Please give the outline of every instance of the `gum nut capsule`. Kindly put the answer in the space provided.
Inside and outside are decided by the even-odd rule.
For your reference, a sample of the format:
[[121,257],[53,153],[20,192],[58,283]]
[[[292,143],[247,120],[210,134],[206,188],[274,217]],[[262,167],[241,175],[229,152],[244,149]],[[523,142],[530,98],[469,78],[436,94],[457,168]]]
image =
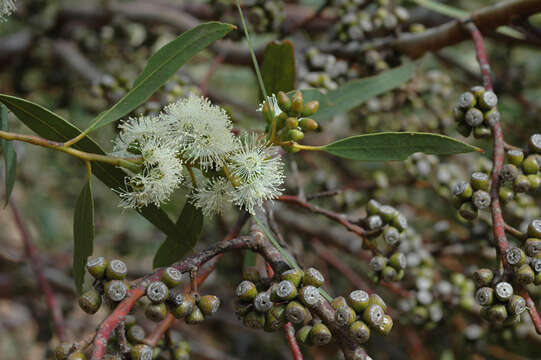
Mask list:
[[472,130],[472,127],[468,125],[465,121],[461,121],[463,122],[459,122],[456,126],[456,129],[458,133],[465,137],[467,137],[471,134]]
[[398,275],[398,271],[394,268],[390,266],[385,266],[387,267],[384,267],[381,273],[381,277],[384,281],[389,282],[393,282],[397,281]]
[[249,311],[253,310],[253,303],[237,302],[236,302],[234,307],[235,311],[235,313],[239,319],[244,317]]
[[88,260],[86,267],[87,271],[96,279],[103,279],[105,275],[106,269],[108,264],[106,259],[105,258],[100,256],[92,259]]
[[526,264],[522,264],[519,268],[516,269],[515,273],[515,277],[518,283],[524,285],[525,285],[529,284],[533,282],[535,277],[535,274],[533,270],[530,265]]
[[507,282],[499,282],[495,287],[495,294],[498,299],[503,302],[507,301],[512,297],[513,293],[513,288],[511,284]]
[[146,336],[144,328],[139,325],[135,324],[130,326],[129,326],[126,332],[127,339],[132,343],[139,343],[144,340],[145,336]]
[[243,322],[244,325],[249,328],[256,329],[262,329],[265,325],[266,317],[264,313],[262,313],[252,310],[244,317]]
[[383,238],[386,243],[391,246],[393,246],[398,243],[400,239],[400,235],[398,231],[395,227],[391,226],[387,226],[383,232]]
[[526,253],[529,256],[535,256],[539,253],[541,252],[541,239],[535,238],[528,238],[525,243],[525,247]]
[[299,123],[299,125],[303,131],[315,131],[319,127],[318,122],[311,118],[302,118]]
[[353,308],[358,314],[362,313],[369,305],[370,299],[370,297],[368,293],[362,290],[356,290],[352,292],[351,292],[346,299],[349,306]]
[[528,144],[531,151],[535,153],[541,153],[541,134],[534,134],[529,138],[529,142]]
[[353,323],[356,319],[356,314],[354,310],[350,307],[346,305],[345,306],[341,306],[336,309],[335,312],[335,318],[334,316],[336,323],[340,326],[348,326]]
[[507,304],[507,309],[510,315],[519,315],[526,311],[527,307],[525,299],[521,296],[517,295],[513,295],[510,299]]
[[405,216],[399,213],[394,219],[393,218],[392,224],[399,232],[403,232],[404,231],[408,228],[408,224],[407,220]]
[[198,306],[194,306],[194,308],[192,312],[185,318],[185,322],[188,324],[192,325],[196,325],[202,323],[205,319],[204,315],[200,308]]
[[526,259],[526,255],[523,250],[517,247],[508,248],[508,249],[506,253],[506,258],[508,263],[513,266],[518,266],[523,265]]
[[213,295],[205,295],[200,298],[198,302],[198,306],[205,316],[211,316],[215,314],[218,310],[220,306],[220,300],[217,296]]
[[382,205],[377,201],[373,199],[369,200],[366,206],[367,208],[367,213],[370,215],[375,215],[379,214],[380,209]]
[[287,320],[294,324],[303,324],[308,317],[308,311],[303,305],[296,301],[291,301],[286,307],[285,312],[285,316]]
[[146,291],[146,296],[154,303],[159,303],[163,302],[167,299],[169,294],[169,290],[166,284],[160,281],[155,281],[157,282],[153,282],[147,286]]
[[292,104],[291,100],[284,91],[279,91],[277,97],[277,101],[278,105],[283,112],[287,112],[290,108]]
[[272,312],[273,311],[270,311],[265,314],[265,321],[264,330],[267,332],[273,332],[279,330],[283,324],[283,323],[280,319],[276,318]]
[[367,324],[362,321],[354,321],[349,327],[349,333],[350,335],[357,343],[362,344],[366,343],[369,340],[370,336],[370,329],[367,325]]
[[393,326],[393,321],[390,315],[384,315],[382,323],[378,326],[375,329],[377,333],[383,336],[387,336],[390,332],[391,331]]
[[499,195],[500,201],[504,204],[508,203],[510,201],[514,198],[514,191],[511,189],[507,187],[502,186],[499,190]]
[[83,352],[79,351],[78,351],[71,354],[66,358],[69,360],[86,360],[86,357]]
[[102,301],[101,295],[95,290],[89,290],[81,295],[78,301],[80,308],[84,311],[89,314],[95,314],[99,309],[101,305]]
[[488,311],[488,317],[491,322],[501,322],[505,320],[508,316],[508,313],[505,306],[500,304],[498,304],[490,307]]
[[310,101],[305,104],[302,111],[302,116],[304,117],[308,117],[316,113],[319,107],[319,101],[315,100],[311,101]]
[[182,304],[184,300],[184,295],[183,295],[181,290],[179,289],[174,289],[169,292],[168,300],[167,298],[167,304],[171,306],[170,307],[174,309],[176,307]]
[[478,287],[489,286],[492,281],[494,277],[494,275],[493,271],[489,269],[483,268],[484,269],[479,269],[474,272],[473,275],[473,280],[476,286]]
[[396,269],[398,271],[405,269],[407,265],[407,260],[404,254],[400,252],[396,252],[390,257],[389,261],[389,265]]
[[306,344],[310,342],[310,334],[313,326],[307,325],[300,328],[300,329],[296,331],[296,339],[300,342],[304,344]]
[[175,307],[172,311],[173,316],[178,319],[183,318],[189,315],[194,310],[195,306],[195,300],[192,295],[186,294],[188,295],[184,295],[182,303]]
[[454,118],[456,122],[462,122],[464,119],[465,113],[460,107],[456,106],[453,109],[453,118]]
[[304,272],[303,280],[302,281],[304,286],[311,286],[318,287],[322,286],[325,280],[322,274],[316,269],[312,267],[311,267]]
[[527,229],[527,233],[529,237],[536,238],[541,238],[541,219],[534,219],[534,220],[530,222]]
[[318,288],[315,287],[310,285],[311,286],[305,286],[300,290],[299,294],[299,298],[303,304],[304,303],[307,306],[311,307],[315,307],[319,305],[322,301],[323,300]]
[[411,314],[412,316],[412,322],[415,324],[419,325],[424,323],[429,317],[429,312],[427,308],[423,306],[418,306],[413,309]]
[[487,191],[489,188],[489,175],[483,172],[473,172],[470,179],[470,184],[474,190],[482,190]]
[[299,286],[303,277],[303,273],[301,270],[297,269],[291,269],[284,272],[280,275],[281,280],[287,280],[291,282],[295,287]]
[[482,306],[487,306],[492,304],[493,303],[494,295],[494,291],[492,288],[488,287],[481,287],[476,291],[475,295],[475,299],[478,304]]
[[491,131],[490,127],[486,126],[478,126],[474,128],[473,132],[473,136],[477,139],[483,139],[490,138],[492,132]]
[[376,327],[380,325],[383,321],[384,314],[384,310],[379,305],[375,304],[371,304],[364,310],[362,318],[364,322],[370,326],[371,327]]
[[179,286],[181,283],[182,277],[182,273],[178,270],[175,268],[171,267],[167,267],[162,273],[162,281],[167,287],[172,288]]
[[531,174],[527,176],[530,184],[530,190],[532,191],[536,191],[541,185],[541,175],[537,174]]
[[274,290],[274,293],[277,299],[282,300],[291,300],[297,296],[297,289],[291,281],[287,280],[284,280],[277,284],[277,285]]
[[159,322],[163,320],[165,318],[167,310],[165,304],[163,303],[159,303],[155,304],[153,303],[149,303],[145,309],[145,316],[150,320],[155,322]]
[[380,208],[380,215],[383,221],[387,223],[390,223],[396,217],[398,213],[396,209],[391,206],[386,205],[382,205]]
[[71,349],[72,345],[71,343],[63,342],[56,346],[55,351],[55,359],[58,360],[66,360],[69,353]]
[[500,173],[500,179],[505,183],[512,183],[519,174],[518,168],[515,165],[511,164],[505,164],[502,169]]
[[475,207],[479,209],[485,209],[489,207],[491,203],[491,200],[490,195],[487,191],[481,190],[476,190],[473,195],[472,202]]
[[153,358],[153,350],[150,346],[143,344],[134,345],[130,353],[131,359],[132,360],[152,360]]
[[476,207],[470,202],[464,202],[460,207],[458,211],[459,214],[465,219],[470,221],[476,219],[478,215],[478,211]]
[[479,97],[478,102],[479,106],[484,110],[489,110],[497,106],[498,100],[497,96],[494,92],[490,91],[486,91]]
[[515,180],[513,186],[514,191],[517,193],[522,193],[527,192],[530,188],[530,182],[527,176],[520,174]]
[[261,292],[256,295],[256,296],[253,301],[254,306],[257,311],[265,313],[271,309],[273,305],[273,302],[271,301],[271,297],[269,292]]
[[524,153],[522,150],[518,149],[512,149],[507,152],[507,158],[508,162],[516,166],[520,166],[521,165],[523,160],[524,160]]
[[127,272],[127,268],[126,264],[122,261],[118,259],[113,259],[115,260],[112,260],[107,264],[106,271],[105,275],[107,279],[112,280],[122,280],[126,278]]
[[325,324],[321,323],[318,323],[313,326],[311,331],[310,334],[311,341],[314,345],[318,346],[322,346],[327,344],[331,341],[332,337],[331,331],[329,329]]
[[541,258],[534,258],[533,260],[532,258],[530,265],[536,274],[541,272]]
[[368,230],[374,230],[378,229],[383,225],[383,221],[381,217],[378,215],[370,215],[366,220],[366,222]]
[[340,297],[336,297],[331,301],[331,305],[335,310],[342,306],[346,306],[348,305],[346,299],[342,296],[338,296]]
[[471,198],[473,194],[473,190],[471,186],[468,182],[464,181],[460,181],[453,186],[452,192],[454,196],[462,200],[467,200]]
[[376,272],[380,272],[387,264],[388,260],[385,256],[377,255],[372,258],[369,263],[369,267],[372,271]]
[[128,292],[128,287],[123,281],[119,280],[111,280],[105,284],[105,295],[111,300],[115,302],[119,302],[123,300],[126,296]]
[[472,108],[468,110],[467,111],[464,118],[466,123],[467,124],[472,127],[476,127],[481,125],[482,124],[484,119],[484,115],[482,111],[476,108]]
[[458,106],[462,109],[468,109],[473,108],[476,104],[476,99],[474,95],[470,92],[465,92],[460,95],[458,99]]
[[501,116],[500,112],[495,108],[492,109],[484,113],[484,122],[487,126],[492,127],[496,125],[500,120]]
[[484,94],[485,90],[486,89],[482,86],[473,86],[470,90],[471,94],[472,92],[476,98],[478,98]]
[[236,294],[239,299],[243,301],[251,301],[255,298],[257,294],[257,290],[256,285],[252,282],[248,280],[245,280],[238,284],[236,291]]

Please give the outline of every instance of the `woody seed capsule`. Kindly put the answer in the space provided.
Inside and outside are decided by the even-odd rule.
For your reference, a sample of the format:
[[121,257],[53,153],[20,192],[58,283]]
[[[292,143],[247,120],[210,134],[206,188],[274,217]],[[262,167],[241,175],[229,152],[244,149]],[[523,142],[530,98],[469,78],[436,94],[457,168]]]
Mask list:
[[99,309],[101,305],[102,301],[101,295],[97,291],[93,290],[89,290],[80,297],[78,301],[80,308],[84,311],[89,314],[95,314]]
[[105,293],[108,298],[115,302],[119,302],[123,300],[126,296],[128,292],[128,289],[126,285],[123,281],[117,280],[114,280],[107,282],[105,286]]
[[534,219],[528,226],[527,232],[529,237],[540,238],[541,238],[541,219]]
[[157,282],[153,282],[147,286],[146,293],[147,297],[154,303],[160,303],[166,300],[169,294],[169,292],[168,288],[166,284],[160,281],[155,281]]
[[484,115],[482,111],[476,108],[471,108],[466,112],[465,117],[465,121],[468,125],[472,127],[476,127],[482,124],[484,119]]
[[370,298],[368,293],[362,290],[355,290],[349,294],[347,298],[347,302],[357,313],[361,313],[367,308],[369,304]]
[[110,261],[107,266],[105,275],[107,279],[112,280],[122,280],[126,277],[127,273],[127,268],[126,264],[122,261],[117,259],[113,259],[115,260]]
[[508,301],[511,297],[513,294],[513,287],[507,282],[501,282],[496,285],[495,290],[495,294],[498,299],[503,302]]
[[330,331],[326,325],[322,323],[318,323],[313,326],[311,331],[310,334],[311,342],[316,345],[318,346],[322,346],[328,344],[331,340],[332,339],[332,335]]
[[323,284],[325,279],[324,278],[322,274],[316,269],[311,267],[305,271],[304,276],[302,281],[304,286],[310,286],[319,287]]
[[380,255],[376,256],[375,256],[370,260],[369,265],[370,269],[375,272],[379,272],[386,266],[387,262],[388,261],[386,257]]
[[107,260],[103,257],[100,256],[89,260],[87,263],[86,267],[88,272],[96,279],[103,279],[105,275],[105,273],[107,266]]
[[275,291],[275,295],[278,299],[283,300],[290,300],[296,297],[297,293],[297,290],[293,283],[287,280],[283,280],[276,286]]
[[296,301],[291,301],[286,307],[285,311],[285,315],[288,321],[289,321],[294,324],[301,324],[305,321],[308,316],[308,312],[304,306],[298,302]]
[[493,301],[493,294],[494,290],[492,288],[486,287],[482,287],[477,290],[475,294],[475,298],[478,304],[482,306],[484,306],[491,305]]
[[526,302],[524,298],[518,295],[513,295],[508,302],[507,307],[508,310],[511,315],[519,315],[526,311],[527,307]]
[[354,322],[356,318],[356,314],[355,312],[351,307],[347,306],[341,306],[336,309],[335,314],[335,320],[337,324],[341,326],[345,326],[349,325]]
[[512,247],[514,248],[509,248],[506,253],[506,258],[508,263],[513,266],[518,266],[522,265],[525,261],[526,259],[526,255],[521,249],[517,247]]
[[384,313],[383,309],[378,305],[377,304],[373,304],[371,305],[370,305],[364,310],[363,315],[363,321],[372,327],[376,327],[380,325],[383,321]]
[[370,336],[370,330],[368,326],[362,321],[355,321],[350,325],[349,329],[349,333],[354,340],[360,344],[366,343],[369,340]]
[[255,284],[248,280],[243,280],[237,287],[236,292],[237,298],[238,296],[240,300],[247,301],[251,301],[256,297],[257,293],[257,289],[255,285]]
[[178,270],[175,268],[171,267],[167,267],[162,273],[162,281],[167,287],[172,288],[179,286],[181,283],[182,277],[182,273]]
[[257,311],[261,312],[265,312],[269,311],[272,307],[273,303],[270,298],[270,294],[267,292],[259,292],[254,299],[254,306]]

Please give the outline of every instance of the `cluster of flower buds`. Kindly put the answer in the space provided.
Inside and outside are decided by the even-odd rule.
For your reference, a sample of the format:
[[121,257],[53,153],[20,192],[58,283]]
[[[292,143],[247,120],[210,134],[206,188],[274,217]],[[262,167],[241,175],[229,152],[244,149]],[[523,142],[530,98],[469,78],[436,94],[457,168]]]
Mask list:
[[453,198],[452,199],[453,204],[458,210],[459,215],[466,220],[474,220],[478,215],[478,210],[487,209],[491,204],[489,176],[486,172],[473,172],[469,182],[464,181],[460,181],[455,184],[452,189]]
[[463,93],[459,96],[458,103],[453,110],[453,115],[457,124],[457,131],[462,135],[466,137],[470,135],[473,131],[474,138],[486,138],[491,136],[491,127],[500,120],[500,114],[497,109],[498,99],[494,92],[485,90],[483,86],[474,86],[467,92]]
[[515,197],[515,193],[523,193],[537,190],[541,184],[541,134],[533,134],[529,140],[529,154],[525,154],[525,152],[519,149],[512,149],[507,152],[507,161],[500,174],[502,185],[500,189],[499,195],[502,202],[506,203]]
[[507,250],[506,255],[507,262],[513,267],[514,273],[514,279],[518,284],[525,285],[533,283],[536,285],[541,285],[541,219],[536,219],[531,221],[527,229],[527,238],[521,248],[519,247],[512,247]]
[[[274,130],[279,141],[290,141],[297,142],[304,138],[304,132],[313,131],[318,128],[318,124],[314,119],[310,118],[318,110],[319,102],[315,100],[304,103],[302,92],[296,91],[291,98],[285,93],[281,91],[277,95],[277,100],[273,107],[277,106],[279,109],[270,109],[268,102],[263,108],[263,112],[268,123],[267,127],[267,131],[273,131],[271,127],[275,126]],[[295,149],[286,146],[286,149]]]
[[349,333],[354,340],[361,344],[366,343],[370,338],[372,330],[381,335],[385,336],[389,334],[393,326],[393,321],[391,317],[385,313],[387,305],[379,295],[375,294],[369,294],[362,290],[354,290],[346,298],[342,297],[337,297],[331,302],[331,306],[335,309],[335,320],[338,325],[348,328]]
[[508,326],[520,322],[520,316],[526,309],[526,302],[524,298],[518,295],[514,294],[513,286],[508,282],[498,280],[492,270],[483,268],[475,271],[473,275],[473,280],[477,288],[475,295],[475,299],[478,304],[482,306],[481,311],[481,317],[494,324]]

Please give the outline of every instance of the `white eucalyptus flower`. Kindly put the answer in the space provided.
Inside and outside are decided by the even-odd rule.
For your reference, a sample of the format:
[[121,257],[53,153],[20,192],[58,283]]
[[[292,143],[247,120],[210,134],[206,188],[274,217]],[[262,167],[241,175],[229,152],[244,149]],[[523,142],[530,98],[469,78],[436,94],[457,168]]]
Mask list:
[[182,155],[186,160],[193,161],[199,161],[199,165],[203,168],[219,167],[222,163],[225,155],[231,152],[237,148],[238,143],[232,133],[232,125],[228,116],[224,110],[218,106],[212,105],[208,99],[201,97],[192,96],[188,98],[179,100],[167,106],[162,117],[172,126],[172,133],[169,135],[176,138],[179,144]]
[[0,22],[7,20],[5,18],[9,16],[14,12],[16,8],[13,0],[0,0]]
[[255,206],[261,206],[264,200],[275,198],[281,194],[284,177],[283,168],[283,164],[277,152],[274,148],[267,146],[264,137],[261,137],[256,134],[252,134],[242,139],[242,143],[239,150],[230,157],[228,167],[232,178],[239,180],[240,185],[238,185],[233,193],[233,202],[253,214]]
[[158,140],[163,144],[173,147],[175,146],[170,135],[171,132],[169,124],[158,117],[142,116],[135,118],[130,118],[126,121],[122,122],[119,127],[121,131],[113,142],[113,151],[111,155],[119,157],[132,157],[140,155],[140,146],[152,139]]
[[201,209],[204,215],[210,217],[214,215],[223,213],[232,203],[234,189],[228,179],[219,177],[207,181],[205,185],[197,189],[192,196],[192,201],[195,206]]

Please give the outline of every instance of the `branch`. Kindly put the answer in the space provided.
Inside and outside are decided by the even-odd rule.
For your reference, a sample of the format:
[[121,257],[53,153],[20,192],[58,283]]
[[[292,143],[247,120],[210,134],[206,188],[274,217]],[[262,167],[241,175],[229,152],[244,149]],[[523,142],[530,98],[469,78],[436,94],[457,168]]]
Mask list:
[[285,324],[284,323],[283,327],[285,335],[292,353],[293,357],[294,360],[303,360],[303,356],[295,337],[295,330],[291,323],[289,322]]
[[536,309],[536,306],[529,293],[525,288],[524,288],[520,290],[521,297],[522,296],[526,301],[527,307],[533,324],[534,324],[535,329],[538,334],[541,335],[541,318]]

